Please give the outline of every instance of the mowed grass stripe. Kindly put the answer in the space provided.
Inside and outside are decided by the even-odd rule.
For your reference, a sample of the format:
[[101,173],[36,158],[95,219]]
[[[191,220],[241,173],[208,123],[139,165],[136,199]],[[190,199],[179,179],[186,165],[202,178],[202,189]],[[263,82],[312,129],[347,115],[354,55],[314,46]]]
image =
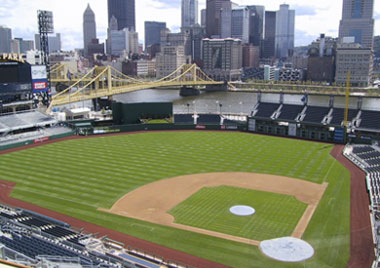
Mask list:
[[[311,242],[316,251],[316,255],[305,263],[307,267],[344,267],[349,257],[349,173],[330,156],[332,145],[248,134],[249,133],[201,132],[155,132],[91,138],[66,141],[29,149],[0,156],[1,178],[18,183],[12,196],[44,207],[123,232],[128,234],[234,267],[304,267],[300,264],[281,264],[264,257],[256,247],[131,219],[98,211],[97,207],[109,208],[117,200],[125,194],[145,184],[167,178],[196,173],[240,171],[281,175],[321,183],[326,180],[329,186],[305,234],[305,239]],[[251,224],[246,224],[241,229],[243,233],[256,232]],[[39,185],[54,186],[53,191],[49,191]],[[284,222],[278,229],[285,229],[288,223]],[[70,191],[58,189],[59,183]],[[87,195],[92,189],[96,191],[91,197]],[[275,226],[277,219],[274,219],[269,224]],[[331,166],[331,173],[326,172]],[[79,198],[81,191],[84,196]],[[240,229],[233,226],[234,230]],[[219,222],[214,224],[220,226]]]

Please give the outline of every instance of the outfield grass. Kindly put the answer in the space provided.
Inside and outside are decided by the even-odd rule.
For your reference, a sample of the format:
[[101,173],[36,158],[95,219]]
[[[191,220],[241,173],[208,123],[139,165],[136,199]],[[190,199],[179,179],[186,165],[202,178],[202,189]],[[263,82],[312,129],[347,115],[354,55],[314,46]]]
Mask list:
[[[144,239],[234,267],[344,267],[349,257],[349,205],[349,172],[329,155],[332,145],[242,133],[208,132],[190,132],[159,132],[100,137],[65,141],[7,154],[0,155],[1,179],[16,182],[17,186],[13,192],[12,196],[50,209]],[[165,178],[197,173],[220,172],[226,171],[266,173],[297,178],[319,183],[325,181],[330,183],[303,237],[312,244],[316,252],[315,256],[304,263],[298,264],[279,263],[264,257],[257,247],[127,218],[98,211],[99,207],[108,208],[123,195],[145,184]]]
[[[307,207],[307,204],[299,201],[293,196],[279,194],[226,186],[220,186],[218,187],[207,187],[203,188],[170,210],[169,213],[174,216],[176,223],[182,224],[250,239],[262,241],[291,235]],[[240,216],[234,215],[228,210],[234,205],[244,205],[252,207],[256,210],[255,214],[248,216]]]

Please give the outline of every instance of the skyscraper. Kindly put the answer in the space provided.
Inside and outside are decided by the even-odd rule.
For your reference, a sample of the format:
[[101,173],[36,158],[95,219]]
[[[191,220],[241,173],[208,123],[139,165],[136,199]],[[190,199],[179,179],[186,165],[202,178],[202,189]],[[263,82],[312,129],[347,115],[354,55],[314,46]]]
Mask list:
[[275,44],[275,54],[276,58],[286,58],[292,56],[294,48],[294,41],[295,19],[295,10],[289,10],[289,5],[283,4],[280,6],[280,10],[276,12],[276,21]]
[[145,48],[147,48],[152,45],[156,44],[160,44],[161,40],[161,30],[166,29],[166,22],[146,21],[145,22]]
[[222,7],[222,2],[227,2],[231,3],[231,1],[229,0],[207,0],[206,5],[206,33],[208,37],[217,36],[221,36],[220,19],[220,11]]
[[198,0],[182,0],[181,11],[182,16],[182,20],[181,27],[189,27],[194,25],[198,23]]
[[83,31],[84,51],[84,55],[88,57],[88,45],[91,44],[93,39],[96,39],[96,28],[95,15],[91,8],[89,4],[88,5],[83,15]]
[[111,18],[108,23],[109,23],[108,26],[109,24],[107,31],[106,48],[106,53],[107,55],[111,55],[111,32],[113,31],[117,31],[118,29],[118,25],[116,17],[113,15],[112,14]]
[[129,37],[129,31],[126,27],[122,30],[112,30],[110,33],[110,37],[109,44],[111,53],[110,54],[114,56],[122,56],[124,52],[125,53],[129,53],[130,49],[129,44],[130,46]]
[[206,9],[202,9],[201,12],[201,24],[199,24],[203,27],[206,27]]
[[10,53],[11,51],[12,34],[12,30],[9,28],[5,28],[7,27],[0,26],[0,52],[3,53]]
[[264,43],[262,48],[261,57],[264,58],[273,58],[275,55],[275,42],[276,22],[276,12],[274,11],[265,11],[265,24]]
[[116,18],[118,26],[118,30],[123,30],[121,29],[127,28],[131,31],[135,31],[136,27],[135,26],[135,0],[108,0],[108,22],[110,22],[113,15]]
[[364,47],[371,48],[373,47],[373,43],[374,23],[373,14],[374,0],[343,0],[343,5],[342,20],[340,21],[339,34],[339,38],[351,36],[355,38],[355,42],[360,44]]
[[247,7],[243,6],[244,7],[240,7],[232,9],[231,22],[231,36],[232,38],[236,38],[241,40],[243,44],[245,44],[249,42],[249,11]]
[[219,25],[220,29],[220,33],[218,37],[222,38],[231,38],[232,34],[231,35],[232,25],[232,3],[227,1],[228,2],[223,2],[221,3]]
[[248,6],[248,7],[250,14],[249,39],[249,43],[253,44],[255,46],[260,46],[262,41],[264,38],[265,13],[265,8],[264,6],[252,5],[253,6]]

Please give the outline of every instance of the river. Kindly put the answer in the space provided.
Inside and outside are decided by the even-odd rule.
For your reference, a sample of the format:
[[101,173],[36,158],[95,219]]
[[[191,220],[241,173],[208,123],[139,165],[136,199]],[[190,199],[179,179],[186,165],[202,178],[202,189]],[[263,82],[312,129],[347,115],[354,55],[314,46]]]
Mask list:
[[[257,103],[258,99],[258,93],[236,92],[202,92],[199,96],[183,97],[179,96],[179,91],[171,89],[148,89],[114,96],[114,100],[127,103],[138,102],[173,102],[174,113],[188,113],[186,112],[212,113],[249,114]],[[330,96],[312,95],[308,95],[308,104],[314,106],[329,106]],[[362,98],[362,109],[369,110],[380,110],[380,98]],[[283,102],[289,104],[297,104],[302,105],[302,101],[303,95],[299,94],[283,94]],[[263,93],[261,96],[261,101],[266,102],[280,102],[280,94],[270,93]],[[345,105],[345,98],[341,96],[334,97],[334,107],[339,107],[343,108]],[[350,108],[357,108],[359,97],[350,97]]]
[[[174,89],[147,89],[113,96],[114,100],[126,103],[145,102],[173,102],[173,113],[212,113],[237,114],[242,114],[249,115],[258,101],[258,93],[222,91],[216,92],[202,92],[199,96],[181,97],[178,90]],[[329,106],[330,96],[314,95],[308,95],[308,104],[314,106]],[[367,110],[380,110],[380,98],[362,98],[362,109]],[[302,105],[303,94],[283,94],[283,103],[290,104],[295,104]],[[261,101],[266,102],[280,102],[280,94],[276,93],[261,93]],[[337,96],[334,100],[334,107],[344,108],[345,104],[345,98],[341,96]],[[83,106],[92,107],[92,101],[87,101],[68,105],[70,107],[81,107]],[[349,107],[356,109],[359,101],[359,97],[350,97],[350,102]]]

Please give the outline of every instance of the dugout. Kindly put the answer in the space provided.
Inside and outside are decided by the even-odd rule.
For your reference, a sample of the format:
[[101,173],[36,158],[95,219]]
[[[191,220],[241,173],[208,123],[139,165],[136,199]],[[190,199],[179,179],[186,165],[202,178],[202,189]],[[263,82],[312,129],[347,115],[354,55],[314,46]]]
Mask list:
[[114,125],[139,124],[141,123],[143,119],[164,119],[173,117],[173,104],[170,102],[157,102],[135,103],[130,103],[112,102],[112,109],[113,121]]

